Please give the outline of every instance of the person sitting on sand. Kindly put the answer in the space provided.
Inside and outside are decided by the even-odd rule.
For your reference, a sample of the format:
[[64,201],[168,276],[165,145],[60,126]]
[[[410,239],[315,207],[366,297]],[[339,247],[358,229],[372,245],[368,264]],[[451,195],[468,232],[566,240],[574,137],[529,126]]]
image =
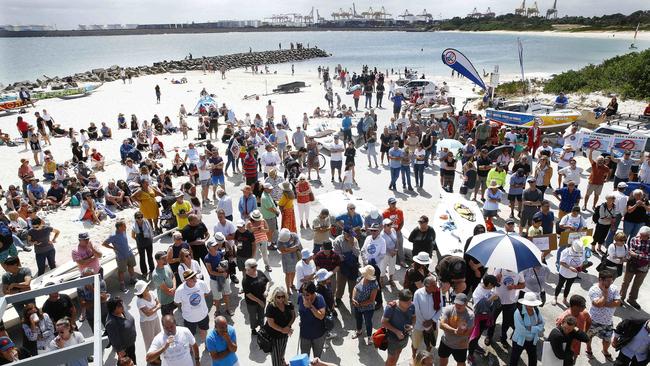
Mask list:
[[98,211],[92,196],[89,192],[82,195],[83,199],[80,206],[80,210],[79,221],[91,221],[95,225],[100,224],[99,211]]
[[142,151],[150,150],[149,149],[149,143],[144,133],[142,132],[138,134],[137,138],[137,142],[136,149]]
[[155,136],[152,142],[151,149],[151,150],[154,156],[154,158],[158,159],[163,158],[167,158],[164,147],[163,143],[156,137]]
[[92,148],[91,150],[90,159],[91,157],[92,169],[100,171],[104,171],[105,159],[103,155],[99,152],[98,152],[96,148]]
[[313,113],[312,119],[313,118],[318,118],[322,117],[322,112],[320,108],[321,107],[316,107]]
[[106,125],[106,121],[101,123],[102,127],[100,128],[100,132],[102,136],[102,139],[111,139],[112,137],[112,130]]
[[47,192],[47,197],[46,197],[48,205],[54,206],[55,208],[67,206],[70,201],[70,199],[67,195],[65,188],[56,180],[51,182],[50,188]]
[[91,140],[97,140],[99,136],[99,132],[97,127],[94,122],[90,122],[90,124],[87,130],[88,138]]
[[121,209],[131,207],[132,203],[129,197],[126,196],[124,191],[116,185],[116,180],[110,179],[106,188],[105,197],[106,203],[117,207]]
[[43,206],[47,204],[44,187],[40,184],[38,179],[32,178],[29,184],[27,185],[26,190],[29,199],[29,203],[33,206]]

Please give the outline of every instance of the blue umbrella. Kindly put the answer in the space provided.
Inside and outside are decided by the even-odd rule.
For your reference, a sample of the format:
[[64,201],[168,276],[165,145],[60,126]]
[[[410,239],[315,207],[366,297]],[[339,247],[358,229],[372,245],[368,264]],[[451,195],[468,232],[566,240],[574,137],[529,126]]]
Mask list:
[[480,234],[473,237],[468,248],[467,253],[476,259],[486,267],[499,268],[507,269],[516,273],[519,273],[527,269],[541,265],[541,252],[537,246],[529,240],[513,233],[493,232]]

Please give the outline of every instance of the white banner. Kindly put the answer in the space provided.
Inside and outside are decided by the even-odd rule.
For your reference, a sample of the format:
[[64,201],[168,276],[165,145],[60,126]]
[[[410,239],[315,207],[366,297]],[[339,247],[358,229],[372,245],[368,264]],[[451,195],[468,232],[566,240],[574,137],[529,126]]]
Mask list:
[[642,136],[618,134],[612,135],[591,132],[589,133],[582,133],[580,145],[584,152],[589,149],[610,153],[616,158],[622,157],[625,150],[631,151],[631,157],[634,159],[639,159],[644,151],[648,137]]

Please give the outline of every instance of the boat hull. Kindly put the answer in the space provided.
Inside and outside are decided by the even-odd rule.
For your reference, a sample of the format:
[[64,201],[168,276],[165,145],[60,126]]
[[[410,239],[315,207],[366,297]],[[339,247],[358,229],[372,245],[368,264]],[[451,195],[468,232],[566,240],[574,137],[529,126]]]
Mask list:
[[577,121],[581,114],[579,111],[573,110],[559,110],[546,114],[536,114],[516,112],[501,110],[497,110],[489,107],[486,111],[486,118],[491,120],[508,126],[528,128],[532,127],[535,121],[538,121],[540,128],[545,129],[558,128],[565,127]]
[[24,102],[21,100],[12,100],[14,101],[10,101],[0,102],[0,111],[8,111],[14,109],[21,108],[26,106],[30,103]]
[[57,90],[45,91],[36,91],[32,93],[32,98],[39,99],[61,98],[66,99],[75,98],[85,96],[94,91],[102,85],[100,84],[98,85],[90,85],[82,87],[73,88]]

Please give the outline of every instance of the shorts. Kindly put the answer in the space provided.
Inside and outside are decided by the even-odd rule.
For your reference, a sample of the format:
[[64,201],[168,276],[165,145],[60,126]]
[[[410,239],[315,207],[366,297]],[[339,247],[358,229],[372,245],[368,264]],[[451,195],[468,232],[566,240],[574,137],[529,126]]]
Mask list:
[[215,185],[225,186],[225,179],[223,175],[217,176],[218,175],[215,175],[211,176],[211,184],[217,186]]
[[338,161],[330,161],[331,170],[332,169],[339,169],[339,171],[342,167],[342,161],[340,160]]
[[388,342],[387,350],[388,354],[394,355],[394,354],[398,353],[406,347],[408,343],[408,337],[405,337],[401,340],[394,339],[391,337],[389,337]]
[[196,331],[197,327],[197,325],[200,330],[206,330],[206,332],[209,328],[209,316],[207,315],[206,314],[205,318],[198,322],[190,322],[184,319],[183,322],[184,322],[184,326],[194,335]]
[[511,202],[515,201],[522,202],[523,196],[523,194],[508,194],[508,200]]
[[208,131],[209,133],[216,132],[214,133],[218,132],[218,123],[216,122],[210,122],[209,124]]
[[397,105],[394,105],[393,110],[393,114],[399,114],[401,110],[401,106],[398,107]]
[[478,176],[477,174],[477,179],[475,189],[478,188],[480,192],[485,192],[485,191],[487,188],[487,176]]
[[127,271],[127,267],[129,268],[133,268],[137,265],[136,264],[135,256],[131,256],[126,259],[116,259],[118,272],[123,273]]
[[285,143],[279,143],[277,146],[279,152],[284,151],[286,148],[287,144]]
[[199,181],[202,188],[206,188],[210,186],[210,179],[204,179]]
[[437,338],[437,325],[435,324],[432,326],[435,327],[433,331],[416,330],[414,329],[411,336],[411,347],[417,350],[424,343],[425,347],[427,348],[431,347],[435,347],[435,343]]
[[25,139],[29,138],[29,132],[27,131],[21,131],[21,135],[23,139]]
[[449,358],[450,355],[453,355],[454,360],[458,363],[464,363],[467,358],[467,349],[454,349],[447,346],[444,342],[440,342],[438,350],[438,356],[441,358]]
[[594,184],[588,184],[586,195],[590,195],[593,193],[597,195],[600,195],[602,191],[603,187],[603,184],[598,185]]
[[520,214],[520,226],[522,227],[526,227],[533,224],[533,217],[537,210],[532,210],[532,206],[524,206],[522,211]]
[[496,217],[498,213],[498,210],[483,210],[483,213],[484,217]]
[[218,291],[217,281],[210,279],[210,286],[213,296],[213,300],[217,300],[218,301],[222,299],[224,295],[229,296],[232,292],[230,284],[230,278],[226,276],[222,291]]
[[613,333],[613,329],[612,324],[608,325],[592,322],[590,329],[587,332],[590,338],[592,338],[595,336],[603,340],[610,341]]
[[349,183],[347,182],[343,184],[343,189],[346,190],[352,190],[352,183]]

